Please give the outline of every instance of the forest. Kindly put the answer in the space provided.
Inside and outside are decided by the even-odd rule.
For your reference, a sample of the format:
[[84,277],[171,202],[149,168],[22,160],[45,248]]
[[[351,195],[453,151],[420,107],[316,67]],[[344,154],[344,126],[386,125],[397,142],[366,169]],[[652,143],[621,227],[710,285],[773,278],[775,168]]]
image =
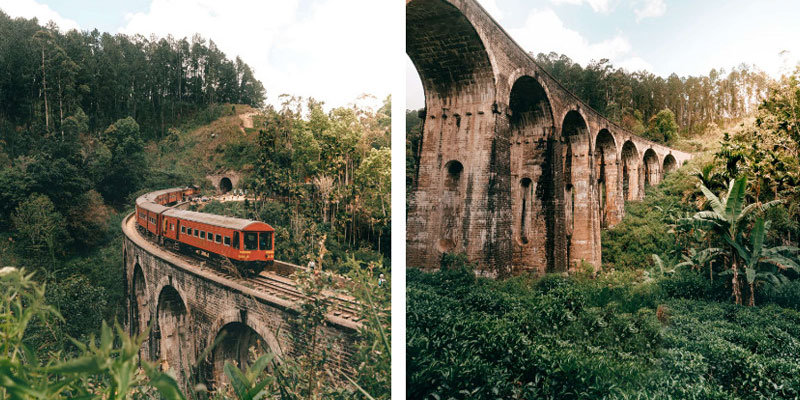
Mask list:
[[630,72],[621,68],[615,68],[608,59],[594,60],[584,67],[564,55],[540,53],[534,56],[536,62],[587,104],[610,119],[635,133],[659,142],[669,142],[675,138],[657,135],[653,128],[658,114],[663,110],[673,112],[679,135],[690,136],[703,132],[711,123],[720,126],[752,114],[767,93],[771,79],[766,73],[753,66],[742,64],[733,68],[728,72],[724,69],[712,69],[707,76],[695,76],[681,77],[673,73],[665,79],[646,71]]
[[[626,84],[636,93],[639,82],[653,82],[643,96],[627,94],[626,115],[652,116],[676,106],[676,134],[673,144],[695,149],[695,159],[668,175],[660,185],[649,187],[643,200],[626,202],[624,220],[602,233],[602,266],[578,265],[565,274],[523,275],[500,281],[476,277],[468,260],[461,254],[446,254],[437,273],[408,270],[407,326],[408,394],[416,398],[528,398],[569,399],[590,398],[785,399],[800,397],[800,339],[800,247],[799,179],[800,123],[800,68],[778,80],[766,79],[749,100],[716,89],[728,87],[736,70],[724,78],[697,78],[697,82],[717,82],[704,98],[690,79],[643,79],[647,74],[630,74],[604,66],[621,80],[644,80]],[[598,89],[595,79],[578,80],[581,75],[595,76],[597,65],[583,69],[565,60],[559,74],[575,74],[569,89],[595,102],[591,105],[613,118],[619,94],[613,83]],[[683,105],[672,103],[665,91],[673,80]],[[407,144],[407,164],[414,166],[414,140],[420,139],[412,134]],[[538,56],[547,69],[567,58]],[[747,88],[753,75],[738,73],[737,88]],[[663,99],[656,105],[636,98]],[[406,120],[415,121],[416,113],[408,112]]]
[[[0,291],[0,398],[147,398],[160,396],[166,398],[388,398],[390,369],[389,338],[389,281],[378,287],[378,275],[390,276],[390,97],[377,109],[350,106],[328,109],[317,100],[281,95],[281,106],[266,105],[266,90],[241,59],[230,60],[212,42],[197,35],[188,39],[114,35],[92,31],[61,31],[54,25],[41,26],[37,20],[13,19],[0,11]],[[348,276],[350,294],[362,303],[366,325],[358,334],[352,360],[361,366],[348,382],[329,374],[326,358],[313,355],[277,361],[272,354],[263,354],[251,368],[225,370],[237,384],[209,393],[203,388],[187,392],[178,389],[170,374],[138,358],[138,348],[145,336],[131,337],[117,325],[126,320],[120,221],[133,210],[134,198],[152,190],[195,184],[207,193],[215,190],[205,176],[221,169],[238,171],[242,177],[239,188],[255,199],[240,203],[211,203],[202,211],[261,219],[276,227],[277,259],[304,264],[311,259],[323,260],[322,269]],[[304,307],[295,322],[312,329],[331,304],[319,294],[326,283],[308,276],[299,278],[316,307]],[[253,128],[242,126],[244,117],[253,118]]]

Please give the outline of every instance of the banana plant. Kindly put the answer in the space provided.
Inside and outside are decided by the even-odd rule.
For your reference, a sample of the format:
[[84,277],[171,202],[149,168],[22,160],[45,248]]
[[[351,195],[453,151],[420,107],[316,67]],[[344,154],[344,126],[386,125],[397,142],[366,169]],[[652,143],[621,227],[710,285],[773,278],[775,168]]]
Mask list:
[[800,252],[800,248],[792,246],[778,246],[765,248],[764,241],[765,236],[770,226],[770,222],[758,217],[751,232],[749,247],[740,242],[732,244],[745,264],[745,274],[750,291],[749,306],[755,306],[755,284],[757,280],[770,282],[777,285],[784,283],[789,280],[783,275],[776,272],[790,270],[800,273],[800,266],[791,255]]
[[705,265],[709,265],[710,278],[713,282],[713,266],[712,261],[724,252],[721,248],[709,248],[699,251],[693,248],[689,250],[689,255],[681,254],[682,261],[676,265],[676,269],[682,267],[688,267],[692,269],[702,269]]
[[274,354],[270,353],[260,357],[244,372],[236,366],[227,361],[222,369],[230,381],[238,400],[259,400],[273,397],[276,393],[272,393],[268,387],[275,382],[275,378],[271,376],[260,377],[273,360]]
[[720,198],[704,185],[700,185],[701,190],[711,206],[712,210],[697,212],[693,217],[696,224],[701,228],[712,231],[721,236],[727,245],[731,263],[730,268],[733,274],[732,285],[733,294],[736,304],[742,304],[741,291],[739,276],[739,261],[737,246],[743,241],[742,232],[756,211],[764,211],[781,203],[780,199],[765,203],[757,202],[745,206],[746,198],[747,177],[742,177],[730,182],[726,195]]

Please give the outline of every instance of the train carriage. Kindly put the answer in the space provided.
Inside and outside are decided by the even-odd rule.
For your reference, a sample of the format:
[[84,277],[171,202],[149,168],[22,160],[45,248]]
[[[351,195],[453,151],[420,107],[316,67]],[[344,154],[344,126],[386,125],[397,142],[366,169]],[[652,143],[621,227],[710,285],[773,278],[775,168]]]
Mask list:
[[237,266],[258,273],[274,261],[274,229],[266,223],[244,219],[228,217],[191,211],[172,209],[164,213],[164,238],[230,259]]
[[231,261],[240,271],[258,273],[274,262],[274,228],[263,222],[191,211],[174,209],[168,206],[184,200],[196,194],[197,190],[193,187],[168,189],[149,193],[138,198],[136,204],[137,222],[143,229],[159,239],[163,243],[171,243],[184,250],[200,250],[214,256]]

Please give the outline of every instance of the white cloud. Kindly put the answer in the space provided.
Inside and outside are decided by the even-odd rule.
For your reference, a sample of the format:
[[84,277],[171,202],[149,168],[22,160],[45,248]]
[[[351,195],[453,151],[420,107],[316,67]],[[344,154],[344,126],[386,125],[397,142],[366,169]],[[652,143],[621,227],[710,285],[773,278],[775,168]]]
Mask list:
[[55,22],[58,26],[60,30],[65,32],[74,29],[79,30],[80,28],[77,22],[71,19],[65,18],[45,4],[40,4],[34,0],[0,0],[0,9],[13,18],[21,17],[26,19],[37,18],[40,24],[44,25],[51,21]]
[[628,39],[619,34],[612,38],[597,42],[591,43],[578,32],[566,27],[553,10],[533,10],[529,15],[521,28],[510,30],[510,34],[526,51],[530,51],[536,54],[554,52],[565,54],[580,64],[585,65],[591,60],[599,60],[607,57],[615,66],[617,61],[631,52],[631,45]]
[[633,10],[636,16],[636,21],[637,23],[646,18],[653,18],[663,16],[666,12],[666,5],[663,0],[642,0],[637,2],[638,7]]
[[391,16],[383,3],[372,0],[318,0],[313,2],[308,10],[300,10],[299,0],[256,2],[247,0],[153,0],[148,11],[127,15],[127,25],[119,29],[121,33],[165,36],[169,34],[179,38],[200,33],[204,38],[212,40],[231,59],[239,56],[254,69],[256,76],[266,86],[268,103],[279,104],[278,96],[285,93],[324,100],[328,107],[345,106],[364,93],[374,94],[380,100],[391,92],[391,79],[386,76],[390,61],[395,59],[395,50],[385,42]]
[[590,5],[592,9],[596,12],[603,13],[607,13],[612,9],[612,5],[610,0],[550,0],[552,3],[557,5],[561,4],[580,5],[584,3],[584,2]]
[[503,13],[497,4],[495,0],[477,0],[480,4],[495,20],[500,21],[503,17]]
[[614,63],[614,66],[622,68],[630,72],[635,72],[645,70],[653,72],[655,67],[643,59],[639,57],[632,57],[630,58],[623,59]]

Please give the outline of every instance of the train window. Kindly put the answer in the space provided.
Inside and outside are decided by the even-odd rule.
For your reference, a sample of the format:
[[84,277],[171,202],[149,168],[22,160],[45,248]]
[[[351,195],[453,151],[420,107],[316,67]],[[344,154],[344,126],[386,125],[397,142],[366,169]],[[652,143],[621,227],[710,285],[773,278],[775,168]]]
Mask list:
[[205,239],[206,235],[206,232],[204,231],[200,231],[199,237],[202,239]]
[[271,250],[272,244],[272,232],[261,232],[259,235],[259,250]]
[[172,232],[173,231],[175,231],[175,226],[174,224],[170,224]]
[[214,234],[210,232],[208,232],[207,236],[207,240],[211,242],[215,241],[214,240]]
[[191,228],[187,228],[187,235],[191,236],[193,233],[193,229]]
[[258,250],[258,232],[244,232],[244,250]]
[[199,230],[195,228],[193,232],[194,232],[194,236],[197,237],[199,237],[199,232],[200,232]]
[[225,236],[224,239],[224,245],[226,246],[230,246],[231,242],[231,238],[227,236]]
[[233,239],[233,248],[238,249],[239,249],[240,245],[239,234],[239,232],[234,232]]
[[182,226],[181,229],[181,233],[184,234],[186,233],[186,229],[185,226]]
[[217,243],[221,243],[222,241],[222,236],[218,234],[216,234],[215,238],[215,242]]

